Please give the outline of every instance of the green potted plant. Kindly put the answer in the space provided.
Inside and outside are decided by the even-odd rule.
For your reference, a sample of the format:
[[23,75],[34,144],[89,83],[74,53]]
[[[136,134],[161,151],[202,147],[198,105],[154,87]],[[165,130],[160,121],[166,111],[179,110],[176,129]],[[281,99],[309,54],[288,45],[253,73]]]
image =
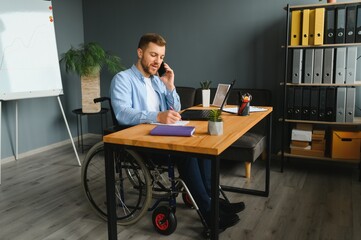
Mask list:
[[221,115],[221,110],[219,109],[211,109],[210,115],[208,121],[208,133],[211,135],[222,135],[223,133],[223,121]]
[[100,71],[106,66],[110,73],[115,74],[123,69],[120,58],[107,52],[96,42],[89,42],[91,43],[81,44],[79,48],[72,47],[62,55],[60,62],[64,63],[66,72],[74,72],[80,76],[81,82],[82,110],[85,113],[92,113],[99,112],[101,109],[100,103],[94,103],[92,99],[100,97]]
[[207,80],[208,81],[204,81],[200,82],[200,83],[202,90],[202,106],[205,107],[209,107],[210,105],[210,89],[209,89],[212,82]]

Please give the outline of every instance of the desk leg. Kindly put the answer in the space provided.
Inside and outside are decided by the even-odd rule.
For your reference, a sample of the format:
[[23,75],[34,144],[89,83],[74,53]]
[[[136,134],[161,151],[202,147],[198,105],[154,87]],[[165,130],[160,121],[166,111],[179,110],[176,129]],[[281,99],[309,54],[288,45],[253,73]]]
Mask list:
[[113,156],[114,146],[110,145],[111,144],[104,143],[105,157],[105,162],[106,184],[106,190],[107,206],[107,210],[108,232],[108,239],[111,240],[116,240],[117,238],[116,212],[115,199],[115,188],[114,181],[115,183],[114,168],[114,161]]
[[211,239],[216,240],[218,240],[219,230],[219,179],[219,169],[220,165],[219,162],[219,158],[217,155],[215,158],[211,160],[212,162],[212,166],[211,164],[212,170],[212,176],[211,191],[212,189],[211,204],[212,211],[211,213],[213,221],[211,228]]
[[265,184],[264,189],[263,191],[259,190],[240,188],[231,186],[225,186],[223,185],[221,186],[224,191],[228,191],[237,193],[241,193],[260,196],[268,197],[269,196],[270,182],[270,169],[271,155],[272,135],[272,114],[269,114],[267,118],[268,135],[267,136],[267,150],[266,169]]
[[265,196],[269,197],[270,185],[270,169],[271,157],[272,139],[272,113],[268,115],[267,122],[268,131],[267,142],[267,154],[266,171],[265,190]]

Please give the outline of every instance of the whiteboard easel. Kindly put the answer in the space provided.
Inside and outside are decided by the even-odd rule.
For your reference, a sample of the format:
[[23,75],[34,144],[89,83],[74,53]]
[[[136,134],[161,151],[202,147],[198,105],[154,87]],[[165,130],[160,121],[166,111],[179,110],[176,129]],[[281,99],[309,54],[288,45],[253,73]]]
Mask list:
[[[1,101],[17,100],[28,98],[51,97],[57,97],[60,108],[76,155],[79,167],[81,165],[59,96],[63,93],[54,25],[53,10],[51,1],[30,0],[1,0],[0,3],[0,104],[0,184],[1,182]],[[16,119],[15,135],[16,133],[16,147],[15,154],[17,160],[18,156],[18,106],[16,101],[15,117]]]

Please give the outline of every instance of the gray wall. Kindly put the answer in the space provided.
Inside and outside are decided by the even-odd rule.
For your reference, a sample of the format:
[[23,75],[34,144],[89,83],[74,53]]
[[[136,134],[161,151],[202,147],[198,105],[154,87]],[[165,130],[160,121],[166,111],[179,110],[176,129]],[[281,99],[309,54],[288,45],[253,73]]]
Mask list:
[[95,0],[84,1],[84,17],[85,41],[95,40],[101,42],[105,47],[114,51],[122,57],[126,66],[130,66],[136,59],[136,47],[140,36],[146,32],[157,32],[163,35],[168,43],[166,61],[171,65],[175,72],[177,85],[199,87],[199,81],[209,80],[213,81],[213,86],[220,82],[229,82],[236,77],[238,87],[254,87],[271,89],[282,75],[282,51],[280,46],[284,41],[284,33],[285,11],[281,8],[285,6],[284,1],[268,1],[262,0],[244,1],[234,0],[220,1],[216,0],[180,1],[167,1],[163,0],[153,1],[117,1],[107,0],[105,4]]
[[[59,55],[63,53],[72,45],[77,46],[84,41],[96,41],[122,58],[124,65],[128,67],[136,61],[136,48],[140,36],[147,32],[156,32],[162,34],[168,42],[166,60],[176,72],[176,85],[199,87],[199,81],[212,80],[214,88],[220,82],[230,82],[233,78],[237,79],[236,87],[265,88],[273,90],[276,118],[282,89],[278,83],[283,80],[283,52],[281,48],[285,41],[285,21],[286,13],[283,9],[287,3],[294,5],[318,3],[317,0],[290,1],[280,0],[254,0],[250,1],[232,0],[185,0],[181,1],[159,0],[150,1],[142,0],[83,0],[53,0],[56,35]],[[67,133],[56,98],[47,98],[19,100],[19,122],[20,126],[19,153],[25,152],[68,139]],[[73,136],[76,137],[76,119],[70,110],[81,107],[80,84],[78,75],[62,73],[64,94],[61,98]],[[14,102],[3,102],[2,121],[2,159],[12,155],[15,147]],[[84,132],[92,132],[99,133],[99,119],[93,116],[84,127]],[[108,89],[112,76],[106,72],[102,72],[102,95],[108,95]]]
[[[200,81],[209,80],[213,82],[212,86],[216,87],[218,82],[226,83],[236,78],[236,87],[249,88],[265,88],[273,91],[275,111],[274,118],[278,117],[279,105],[282,89],[278,83],[283,80],[283,51],[281,47],[285,42],[286,12],[283,8],[289,3],[283,0],[254,0],[250,1],[230,0],[225,1],[213,0],[196,0],[173,1],[165,0],[145,1],[123,0],[125,1],[111,0],[100,1],[94,0],[83,1],[85,38],[86,41],[98,41],[107,49],[111,50],[120,56],[123,60],[124,65],[128,67],[136,61],[136,49],[140,36],[147,32],[158,32],[167,39],[166,62],[175,70],[176,80],[176,85],[198,87]],[[111,76],[104,73],[102,77],[102,93],[107,95]],[[291,5],[296,5],[319,2],[315,0],[311,1],[290,1]],[[89,121],[89,130],[94,132],[97,128],[96,123]]]

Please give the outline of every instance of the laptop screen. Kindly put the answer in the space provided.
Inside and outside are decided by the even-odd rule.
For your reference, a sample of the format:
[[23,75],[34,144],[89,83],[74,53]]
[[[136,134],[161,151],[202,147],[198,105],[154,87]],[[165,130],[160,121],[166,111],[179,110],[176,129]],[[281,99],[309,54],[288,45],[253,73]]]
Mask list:
[[233,80],[229,88],[225,97],[224,98],[222,103],[220,107],[220,110],[223,110],[224,106],[225,106],[229,96],[230,96],[231,90],[232,90],[235,83],[235,80]]
[[220,107],[227,93],[229,88],[230,88],[230,84],[223,84],[219,83],[217,87],[217,88],[213,101],[212,106],[215,106]]

